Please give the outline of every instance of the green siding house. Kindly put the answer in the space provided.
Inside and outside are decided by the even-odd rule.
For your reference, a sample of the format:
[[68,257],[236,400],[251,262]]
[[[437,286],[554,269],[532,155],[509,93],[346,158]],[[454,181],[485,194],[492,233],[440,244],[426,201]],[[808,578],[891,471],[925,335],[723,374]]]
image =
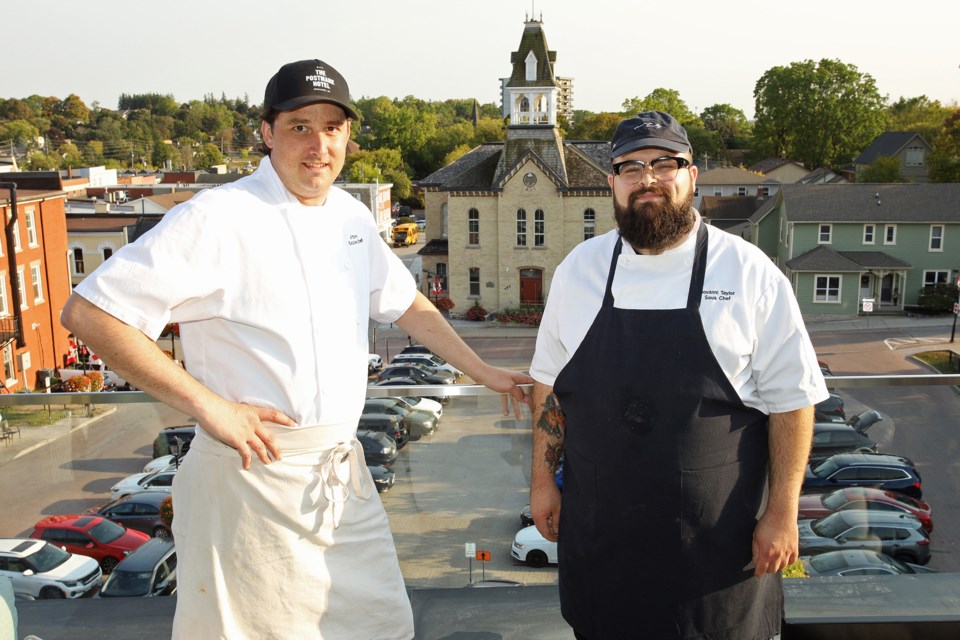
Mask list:
[[960,184],[848,184],[814,185],[785,185],[751,217],[751,238],[785,273],[792,283],[802,312],[806,315],[852,315],[863,312],[864,299],[873,301],[873,311],[902,311],[904,306],[917,304],[922,287],[940,283],[955,283],[960,272]]

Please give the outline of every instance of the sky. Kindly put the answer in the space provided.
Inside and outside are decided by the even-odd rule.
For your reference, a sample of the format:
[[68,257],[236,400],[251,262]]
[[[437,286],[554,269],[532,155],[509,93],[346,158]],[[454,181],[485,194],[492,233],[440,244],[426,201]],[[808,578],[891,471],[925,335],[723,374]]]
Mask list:
[[838,59],[873,77],[880,94],[891,100],[922,95],[948,105],[960,101],[960,47],[956,36],[960,7],[956,0],[931,0],[914,5],[894,0],[807,0],[801,3],[772,0],[687,0],[683,2],[636,2],[632,0],[368,0],[358,3],[317,0],[166,0],[154,3],[107,0],[79,3],[62,0],[0,0],[0,18],[4,24],[0,98],[77,95],[87,104],[116,109],[119,94],[170,93],[180,103],[212,95],[247,98],[251,104],[260,104],[267,79],[285,62],[317,57],[340,71],[348,81],[353,98],[410,95],[427,100],[474,97],[482,103],[499,103],[500,78],[511,75],[510,53],[517,49],[527,15],[542,18],[549,48],[556,51],[555,74],[574,78],[574,109],[620,111],[624,99],[646,96],[657,87],[672,89],[697,113],[714,104],[728,103],[754,117],[753,86],[767,69],[805,60]]

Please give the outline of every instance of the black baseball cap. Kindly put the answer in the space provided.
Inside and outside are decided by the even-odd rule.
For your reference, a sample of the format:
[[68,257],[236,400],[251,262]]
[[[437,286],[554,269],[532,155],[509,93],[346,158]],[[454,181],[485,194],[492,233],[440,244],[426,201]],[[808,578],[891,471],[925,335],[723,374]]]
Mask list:
[[660,148],[682,153],[693,153],[692,148],[684,128],[671,115],[658,111],[649,111],[640,113],[630,118],[623,120],[618,126],[613,136],[611,148],[611,158],[615,158],[636,150],[646,148]]
[[342,108],[348,117],[354,120],[359,120],[359,116],[351,106],[348,86],[343,76],[331,66],[318,59],[297,61],[283,65],[269,81],[266,87],[264,101],[264,111],[271,108],[281,111],[289,111],[309,104],[321,102],[334,104]]

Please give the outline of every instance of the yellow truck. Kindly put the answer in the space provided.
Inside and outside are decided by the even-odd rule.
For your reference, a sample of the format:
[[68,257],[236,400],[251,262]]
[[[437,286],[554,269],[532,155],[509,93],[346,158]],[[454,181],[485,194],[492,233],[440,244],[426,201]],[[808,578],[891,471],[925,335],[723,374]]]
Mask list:
[[419,231],[419,226],[415,223],[403,223],[395,226],[392,233],[392,241],[394,247],[399,247],[405,245],[412,245],[418,243]]

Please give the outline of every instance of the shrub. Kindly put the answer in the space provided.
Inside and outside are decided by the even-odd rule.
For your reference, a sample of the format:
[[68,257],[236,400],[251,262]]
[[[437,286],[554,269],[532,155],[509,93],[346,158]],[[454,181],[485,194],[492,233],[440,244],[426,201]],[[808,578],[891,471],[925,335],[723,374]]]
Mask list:
[[938,284],[930,286],[926,286],[921,289],[918,302],[919,307],[927,312],[952,312],[953,306],[958,298],[958,286],[952,284]]
[[506,324],[520,324],[532,326],[539,326],[542,318],[542,307],[521,307],[519,308],[507,308],[501,311],[498,315],[498,322]]
[[466,319],[473,321],[484,321],[487,315],[487,311],[482,307],[478,304],[476,304],[468,310],[465,315]]
[[450,298],[439,298],[434,300],[435,306],[441,311],[449,311],[454,308],[455,304]]
[[803,578],[808,577],[800,559],[795,561],[795,562],[783,569],[782,574],[782,578]]

